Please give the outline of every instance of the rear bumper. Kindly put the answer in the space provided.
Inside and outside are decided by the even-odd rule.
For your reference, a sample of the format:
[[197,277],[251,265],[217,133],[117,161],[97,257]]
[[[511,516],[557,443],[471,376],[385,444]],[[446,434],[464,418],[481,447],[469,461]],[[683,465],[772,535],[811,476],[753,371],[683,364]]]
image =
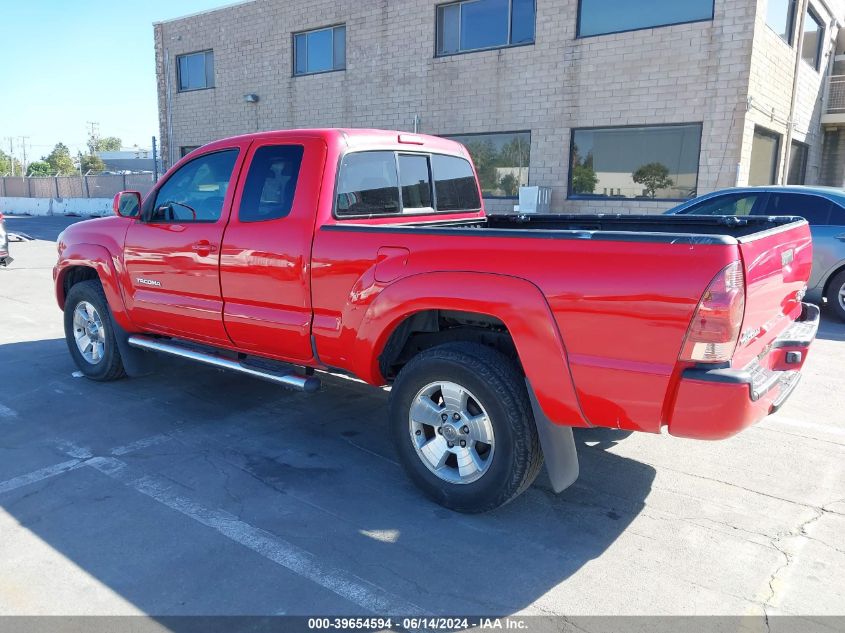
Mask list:
[[765,356],[757,359],[743,369],[725,368],[714,369],[690,368],[683,371],[669,425],[669,433],[676,436],[700,439],[722,439],[733,435],[779,409],[794,390],[800,380],[800,370],[805,360],[809,346],[815,338],[819,326],[820,316],[819,308],[811,304],[804,304],[802,316],[774,341]]

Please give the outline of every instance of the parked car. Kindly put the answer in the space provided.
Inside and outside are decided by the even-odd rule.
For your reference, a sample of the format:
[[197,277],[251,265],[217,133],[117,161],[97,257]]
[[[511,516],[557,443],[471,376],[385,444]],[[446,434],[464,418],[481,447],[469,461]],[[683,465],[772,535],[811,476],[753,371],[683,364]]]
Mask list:
[[8,266],[13,261],[9,253],[9,238],[5,226],[4,218],[2,213],[0,213],[0,266]]
[[812,266],[809,225],[800,218],[754,217],[743,223],[722,217],[608,216],[485,216],[478,180],[465,147],[441,138],[387,131],[326,129],[260,133],[217,141],[191,153],[171,168],[143,201],[136,191],[115,195],[114,216],[76,223],[59,235],[54,281],[70,353],[83,375],[100,382],[149,371],[149,351],[179,356],[306,391],[320,388],[315,370],[347,372],[373,385],[391,384],[388,428],[401,461],[412,480],[437,502],[459,511],[482,512],[504,504],[530,486],[545,459],[553,487],[560,492],[578,477],[578,465],[571,427],[599,426],[706,439],[727,438],[779,408],[794,389],[818,324],[818,307],[800,301]]
[[805,218],[809,222],[813,241],[813,268],[807,294],[808,299],[820,304],[825,298],[840,319],[845,320],[845,190],[825,187],[793,186],[770,186],[726,189],[703,195],[669,210],[667,214],[724,215],[748,216],[771,215],[797,215]]

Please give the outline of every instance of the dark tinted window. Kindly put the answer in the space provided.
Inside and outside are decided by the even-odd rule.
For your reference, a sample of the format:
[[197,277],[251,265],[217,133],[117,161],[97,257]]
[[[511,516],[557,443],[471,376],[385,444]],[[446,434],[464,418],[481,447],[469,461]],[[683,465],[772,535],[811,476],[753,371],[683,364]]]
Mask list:
[[702,215],[733,215],[742,216],[750,214],[755,203],[761,195],[753,193],[751,194],[735,194],[715,197],[704,201],[683,211],[683,214]]
[[238,153],[237,150],[227,150],[201,156],[180,167],[158,190],[150,220],[154,222],[214,222],[220,218],[224,201]]
[[792,185],[803,185],[805,182],[808,154],[808,145],[792,140],[790,152],[787,184]]
[[399,155],[399,169],[402,192],[402,202],[404,210],[427,208],[432,207],[431,186],[431,179],[429,171],[429,160],[427,156],[421,155]]
[[478,210],[481,205],[477,186],[471,165],[467,160],[456,157],[440,155],[431,155],[432,170],[435,184],[437,209],[441,211],[456,210]]
[[835,203],[831,205],[830,216],[828,222],[830,225],[841,226],[845,226],[845,208]]
[[338,215],[396,214],[400,211],[399,190],[395,156],[393,152],[355,152],[345,155],[341,163],[338,182],[336,206]]
[[249,222],[276,219],[286,216],[291,211],[303,154],[303,147],[299,145],[262,146],[254,154],[245,183],[239,213],[240,222]]
[[780,135],[758,126],[754,130],[750,163],[750,170],[748,184],[752,186],[769,185],[774,183],[777,178],[778,159],[780,146]]
[[831,202],[824,198],[817,196],[786,193],[771,193],[767,202],[763,215],[792,215],[804,217],[811,225],[818,224],[827,224]]
[[646,3],[629,0],[581,0],[580,4],[578,33],[580,37],[633,30],[703,20],[713,19],[714,0],[650,0]]

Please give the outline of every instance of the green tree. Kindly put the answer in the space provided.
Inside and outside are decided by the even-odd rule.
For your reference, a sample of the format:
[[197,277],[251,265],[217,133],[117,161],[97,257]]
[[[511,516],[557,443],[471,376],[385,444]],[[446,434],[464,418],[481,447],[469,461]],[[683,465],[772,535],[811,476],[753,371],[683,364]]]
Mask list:
[[506,196],[516,196],[519,191],[519,180],[514,174],[507,174],[500,179],[499,185],[500,189],[504,192]]
[[658,162],[654,162],[640,166],[632,175],[633,182],[643,185],[647,193],[651,198],[655,198],[657,190],[672,187],[675,183],[669,176],[669,168]]
[[500,154],[500,162],[502,166],[515,167],[528,167],[530,152],[530,145],[527,139],[522,136],[516,136],[514,139],[503,145]]
[[76,168],[70,154],[69,148],[59,141],[49,155],[42,159],[48,163],[53,173],[61,175],[69,175],[76,172]]
[[10,174],[14,173],[19,176],[21,172],[21,167],[20,162],[2,151],[0,151],[0,175]]
[[112,136],[111,137],[97,138],[95,144],[94,151],[98,152],[113,151],[119,151],[122,146],[122,139]]
[[41,160],[32,162],[28,167],[28,176],[48,176],[53,174],[50,164],[45,161]]
[[474,140],[465,144],[473,160],[482,187],[482,191],[487,192],[493,192],[497,190],[499,183],[496,167],[497,152],[490,141],[480,141]]
[[81,169],[83,173],[94,172],[101,172],[106,169],[106,165],[100,157],[95,154],[93,155],[85,155],[81,157],[80,162]]
[[591,152],[582,160],[579,155],[578,147],[574,145],[572,160],[572,180],[571,185],[573,193],[578,194],[593,194],[599,179],[595,171],[593,163],[593,156]]

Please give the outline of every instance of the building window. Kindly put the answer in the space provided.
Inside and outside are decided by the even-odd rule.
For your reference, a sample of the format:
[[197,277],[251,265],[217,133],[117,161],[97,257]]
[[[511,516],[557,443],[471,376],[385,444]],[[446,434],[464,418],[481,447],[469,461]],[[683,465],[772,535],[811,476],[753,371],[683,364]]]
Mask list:
[[770,185],[777,181],[777,170],[781,136],[776,133],[757,126],[754,131],[751,154],[749,180],[749,186]]
[[824,37],[824,27],[823,23],[813,9],[808,7],[807,14],[804,23],[804,29],[802,49],[802,58],[816,70],[819,70],[822,53],[822,48]]
[[517,198],[520,186],[528,186],[529,174],[531,135],[529,131],[517,132],[462,135],[454,135],[445,137],[461,143],[468,149],[474,162],[484,198]]
[[177,56],[177,70],[179,91],[187,91],[214,88],[214,61],[213,50],[199,52]]
[[578,37],[584,37],[699,21],[712,20],[714,15],[714,0],[651,0],[647,3],[635,2],[628,0],[579,0]]
[[577,129],[572,131],[569,183],[569,198],[601,197],[637,199],[681,200],[696,197],[702,124],[696,123],[678,125]]
[[294,75],[302,75],[342,70],[346,68],[346,25],[337,26],[294,34]]
[[792,141],[790,150],[789,165],[787,181],[787,185],[801,185],[805,184],[806,172],[808,156],[808,145],[796,141]]
[[181,146],[180,149],[180,157],[182,157],[186,156],[193,151],[197,149],[202,146]]
[[438,6],[436,22],[437,38],[437,55],[447,55],[462,52],[529,44],[534,42],[535,20],[535,0],[467,0]]
[[766,20],[767,24],[785,41],[791,46],[792,42],[797,4],[797,0],[769,0],[768,4]]

